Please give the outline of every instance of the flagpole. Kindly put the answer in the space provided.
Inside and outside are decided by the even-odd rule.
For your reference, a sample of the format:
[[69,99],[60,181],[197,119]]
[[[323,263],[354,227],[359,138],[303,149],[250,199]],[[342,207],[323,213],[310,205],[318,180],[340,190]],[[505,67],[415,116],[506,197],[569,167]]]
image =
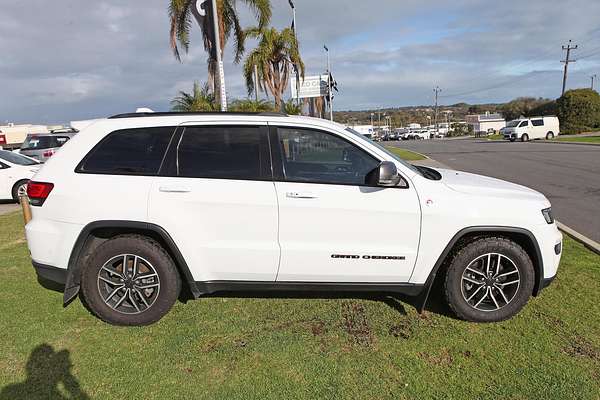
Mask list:
[[216,0],[212,0],[213,15],[213,19],[215,38],[215,47],[217,66],[217,72],[220,85],[220,93],[221,111],[226,113],[227,109],[227,105],[226,92],[224,70],[220,46],[220,37],[218,19],[218,13],[217,4]]
[[[293,31],[297,46],[299,52],[299,45],[297,35],[296,14],[295,4],[294,4],[292,0],[288,0],[289,4],[292,9],[293,17],[293,21],[292,23],[293,27]],[[300,104],[299,89],[299,73],[297,65],[293,65],[296,73],[296,102],[298,106]]]
[[330,120],[333,121],[333,112],[332,85],[332,81],[331,83],[332,77],[331,71],[330,56],[328,47],[324,44],[324,48],[327,54],[327,61],[328,83],[329,100],[330,116]]

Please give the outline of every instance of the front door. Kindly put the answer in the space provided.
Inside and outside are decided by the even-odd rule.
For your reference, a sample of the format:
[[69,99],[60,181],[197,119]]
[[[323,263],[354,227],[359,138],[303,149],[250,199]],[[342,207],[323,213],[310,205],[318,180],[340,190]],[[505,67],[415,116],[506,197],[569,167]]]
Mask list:
[[272,136],[275,164],[280,166],[276,187],[279,206],[279,241],[281,248],[281,259],[277,281],[361,283],[392,282],[399,283],[408,281],[415,265],[420,231],[420,208],[414,188],[389,188],[366,186],[366,175],[380,164],[380,160],[344,138],[333,133],[303,128],[279,127]]
[[239,281],[274,281],[279,261],[277,200],[272,180],[267,127],[252,125],[192,125],[182,127],[174,139],[161,170],[161,176],[156,178],[151,189],[148,212],[150,221],[164,227],[173,238],[186,261],[195,280],[204,282],[228,280]]

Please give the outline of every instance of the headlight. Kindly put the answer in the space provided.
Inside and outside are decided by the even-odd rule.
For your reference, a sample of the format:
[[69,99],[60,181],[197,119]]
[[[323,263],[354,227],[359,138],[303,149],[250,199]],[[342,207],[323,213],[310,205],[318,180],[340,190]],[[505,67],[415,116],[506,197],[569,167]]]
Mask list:
[[544,209],[541,211],[545,219],[548,224],[552,224],[554,221],[554,220],[551,207],[546,209]]

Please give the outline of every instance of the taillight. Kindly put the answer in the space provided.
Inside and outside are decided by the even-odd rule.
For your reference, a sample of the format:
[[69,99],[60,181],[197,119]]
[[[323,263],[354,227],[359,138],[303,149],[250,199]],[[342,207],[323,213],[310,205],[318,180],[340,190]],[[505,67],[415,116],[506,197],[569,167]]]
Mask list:
[[43,152],[43,157],[49,158],[50,157],[53,155],[54,155],[55,151],[53,150],[48,150]]
[[36,182],[30,181],[27,186],[27,194],[29,198],[31,205],[36,206],[41,206],[45,201],[48,197],[54,186],[54,184],[50,183],[40,182]]

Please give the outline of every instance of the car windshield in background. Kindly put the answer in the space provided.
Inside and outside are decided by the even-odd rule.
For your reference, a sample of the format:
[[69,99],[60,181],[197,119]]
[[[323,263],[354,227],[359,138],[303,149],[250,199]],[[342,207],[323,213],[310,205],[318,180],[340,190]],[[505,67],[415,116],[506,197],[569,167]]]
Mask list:
[[13,164],[26,166],[29,165],[37,165],[38,162],[27,157],[22,156],[16,153],[4,150],[0,150],[0,160],[3,160]]
[[516,127],[519,123],[521,121],[516,120],[518,121],[511,121],[507,123],[506,127]]
[[368,141],[374,145],[394,159],[398,161],[405,166],[418,174],[423,175],[421,171],[411,164],[402,159],[398,156],[391,152],[383,146],[376,142],[368,138],[356,131],[351,128],[346,128],[346,131],[351,133],[356,136]]
[[20,150],[39,150],[60,147],[70,139],[65,136],[40,136],[34,135],[28,137],[22,145]]

